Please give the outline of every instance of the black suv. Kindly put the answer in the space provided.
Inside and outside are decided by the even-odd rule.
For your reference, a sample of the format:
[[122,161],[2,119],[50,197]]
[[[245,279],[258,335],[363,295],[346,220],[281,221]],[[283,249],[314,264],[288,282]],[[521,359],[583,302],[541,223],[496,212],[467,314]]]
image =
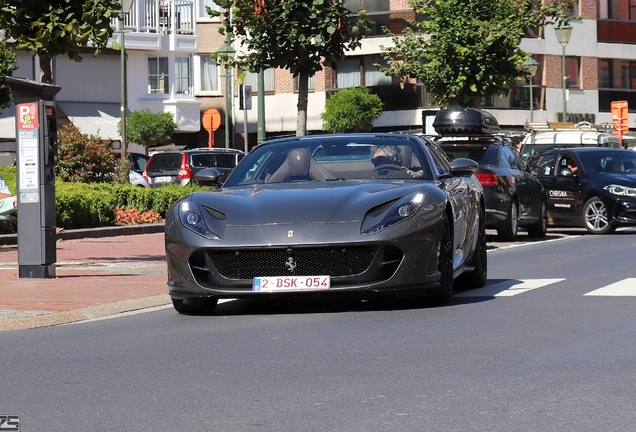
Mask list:
[[246,153],[236,149],[214,148],[200,148],[183,150],[165,151],[153,154],[148,161],[143,172],[143,177],[147,180],[150,187],[156,187],[168,184],[176,184],[184,186],[194,180],[194,174],[205,168],[216,168],[221,174],[221,184]]
[[524,227],[531,237],[545,237],[547,227],[546,206],[544,188],[537,178],[527,167],[526,162],[516,150],[501,135],[495,118],[485,111],[468,108],[453,108],[439,111],[433,125],[440,136],[434,141],[446,154],[450,160],[461,158],[467,158],[478,162],[479,166],[475,176],[484,189],[486,212],[486,227],[496,229],[501,240],[516,241],[518,227]]

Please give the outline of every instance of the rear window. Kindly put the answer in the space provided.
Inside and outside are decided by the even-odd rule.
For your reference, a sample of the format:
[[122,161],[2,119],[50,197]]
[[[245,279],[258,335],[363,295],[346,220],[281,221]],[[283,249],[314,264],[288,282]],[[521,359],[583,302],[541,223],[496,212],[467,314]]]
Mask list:
[[471,159],[477,162],[481,162],[484,158],[489,147],[489,145],[475,144],[442,144],[441,147],[451,160],[462,158],[466,158]]
[[175,153],[169,154],[156,154],[152,156],[148,162],[146,171],[158,171],[179,170],[181,163],[181,154]]
[[217,166],[221,168],[234,168],[236,165],[236,155],[232,154],[217,154],[216,156]]

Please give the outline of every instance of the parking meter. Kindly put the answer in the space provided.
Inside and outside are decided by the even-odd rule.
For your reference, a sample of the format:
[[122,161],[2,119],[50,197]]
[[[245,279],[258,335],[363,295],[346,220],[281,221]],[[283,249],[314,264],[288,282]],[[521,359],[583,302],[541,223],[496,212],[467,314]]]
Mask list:
[[17,191],[18,202],[17,217],[17,234],[19,278],[55,278],[56,244],[55,168],[57,155],[57,122],[54,96],[62,89],[57,86],[45,84],[22,78],[5,77],[5,83],[11,88],[16,109],[16,139]]

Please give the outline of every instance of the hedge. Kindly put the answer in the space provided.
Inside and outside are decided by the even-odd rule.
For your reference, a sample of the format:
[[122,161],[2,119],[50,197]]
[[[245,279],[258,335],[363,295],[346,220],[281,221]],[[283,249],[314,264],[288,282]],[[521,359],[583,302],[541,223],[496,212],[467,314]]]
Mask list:
[[[115,225],[115,208],[135,209],[142,213],[148,211],[154,211],[164,218],[169,207],[178,199],[194,191],[209,190],[209,188],[201,188],[191,183],[184,187],[176,185],[168,185],[157,188],[145,188],[137,186],[105,183],[78,183],[66,182],[56,179],[55,191],[56,195],[56,225],[65,229],[98,227]],[[11,191],[15,194],[16,188],[16,166],[4,166],[0,168],[0,173]],[[10,222],[2,221],[0,225],[0,233],[11,233],[16,232],[16,222]]]

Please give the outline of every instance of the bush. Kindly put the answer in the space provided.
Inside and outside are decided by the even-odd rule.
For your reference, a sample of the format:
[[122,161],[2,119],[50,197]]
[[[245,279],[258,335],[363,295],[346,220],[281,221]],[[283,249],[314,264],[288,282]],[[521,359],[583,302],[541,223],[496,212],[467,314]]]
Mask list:
[[376,94],[370,94],[366,87],[362,86],[339,91],[326,100],[325,107],[325,111],[320,115],[323,120],[323,130],[327,132],[348,132],[352,131],[357,132],[371,131],[373,128],[373,121],[381,115],[383,106],[382,100]]
[[93,135],[82,134],[77,127],[71,123],[62,127],[58,134],[58,157],[57,176],[64,181],[89,183],[98,182],[113,182],[116,164],[112,151],[112,142]]

